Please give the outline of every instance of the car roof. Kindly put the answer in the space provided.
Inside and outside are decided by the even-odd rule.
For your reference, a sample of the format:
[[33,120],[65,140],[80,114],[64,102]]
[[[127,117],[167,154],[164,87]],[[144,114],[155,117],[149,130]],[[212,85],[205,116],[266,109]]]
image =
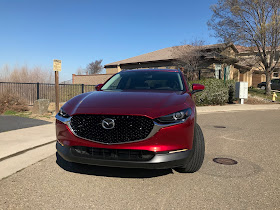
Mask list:
[[169,72],[179,72],[179,70],[175,69],[130,69],[126,70],[121,70],[124,72],[130,72],[143,71],[141,72],[146,71],[154,71]]

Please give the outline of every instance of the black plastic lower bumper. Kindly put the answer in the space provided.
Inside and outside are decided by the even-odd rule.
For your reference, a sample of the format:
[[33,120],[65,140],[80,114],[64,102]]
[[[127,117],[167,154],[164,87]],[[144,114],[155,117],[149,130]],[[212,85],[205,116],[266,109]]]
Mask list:
[[133,168],[159,169],[163,169],[179,167],[185,165],[191,156],[191,150],[173,153],[155,153],[155,155],[151,160],[145,161],[130,161],[102,159],[89,158],[83,157],[78,156],[73,153],[73,148],[68,146],[63,146],[57,142],[56,144],[56,148],[58,153],[61,157],[67,161],[85,164],[94,165],[114,167]]

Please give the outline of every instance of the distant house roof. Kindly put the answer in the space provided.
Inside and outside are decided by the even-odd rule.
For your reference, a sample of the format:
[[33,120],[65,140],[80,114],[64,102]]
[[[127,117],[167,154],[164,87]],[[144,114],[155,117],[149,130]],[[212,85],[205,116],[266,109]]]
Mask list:
[[[248,47],[239,45],[235,45],[236,49],[241,53],[250,53],[254,52],[256,53],[258,52],[258,48],[254,46],[255,47]],[[266,50],[269,51],[272,49],[269,47],[267,47]],[[280,46],[279,48],[278,46],[277,51],[280,50]]]
[[172,51],[172,47],[167,47],[169,48],[166,48],[155,51],[137,56],[122,60],[110,63],[105,65],[105,67],[107,66],[124,64],[129,63],[134,63],[152,61],[163,60],[167,60],[174,59]]
[[[168,60],[173,60],[177,58],[175,53],[174,52],[175,47],[170,47],[166,48],[155,51],[137,56],[122,60],[110,63],[105,65],[104,67],[114,66],[122,64],[138,63],[145,62],[159,61]],[[215,49],[224,49],[228,47],[232,47],[234,51],[238,52],[238,51],[232,43],[228,44],[222,43],[224,44],[219,44],[200,46],[199,48],[200,50]],[[181,47],[188,48],[191,50],[189,51],[196,49],[196,47],[189,45],[182,45],[180,46],[175,46],[179,48]]]
[[239,45],[235,45],[235,46],[240,53],[243,52],[248,52],[252,49],[251,48]]

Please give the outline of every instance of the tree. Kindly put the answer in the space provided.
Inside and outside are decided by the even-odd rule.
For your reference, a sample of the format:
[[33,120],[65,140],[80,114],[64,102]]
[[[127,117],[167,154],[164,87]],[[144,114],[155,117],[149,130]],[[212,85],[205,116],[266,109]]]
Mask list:
[[[7,65],[4,66],[4,67],[0,69],[0,81],[9,82],[13,82],[32,83],[38,82],[43,83],[53,83],[54,81],[53,71],[51,70],[41,69],[43,68],[39,67],[30,68],[26,65],[20,67],[16,66],[12,68]],[[2,72],[2,77],[1,75]]]
[[84,71],[82,67],[79,67],[76,72],[77,75],[82,75]]
[[208,26],[215,31],[215,36],[224,42],[231,42],[255,49],[257,58],[260,60],[261,66],[266,75],[266,94],[270,94],[271,90],[270,81],[271,83],[271,75],[279,61],[280,31],[280,0],[219,0],[217,5],[212,5],[211,8],[213,12],[212,18],[208,22]]
[[86,69],[86,70],[88,73],[89,74],[96,74],[101,72],[103,68],[103,66],[101,64],[103,60],[101,58],[100,60],[96,60],[93,62],[89,63]]
[[189,80],[194,80],[196,76],[195,73],[198,72],[198,68],[201,62],[201,56],[203,55],[202,48],[203,44],[204,46],[204,41],[200,40],[196,40],[188,44],[186,42],[181,44],[183,44],[184,45],[174,46],[173,49],[173,57],[177,59],[174,62],[175,65],[181,68],[184,74],[188,79]]

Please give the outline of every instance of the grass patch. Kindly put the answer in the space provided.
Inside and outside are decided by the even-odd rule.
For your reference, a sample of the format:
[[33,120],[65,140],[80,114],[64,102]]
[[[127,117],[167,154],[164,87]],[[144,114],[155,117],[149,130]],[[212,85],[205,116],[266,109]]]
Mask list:
[[52,116],[49,114],[40,115],[36,115],[32,114],[32,112],[31,111],[17,112],[12,110],[8,110],[4,112],[3,115],[14,116],[22,117],[27,118],[33,119],[42,120],[50,122],[54,122],[55,120],[54,116]]
[[[261,98],[267,99],[268,100],[272,100],[272,95],[273,91],[272,90],[271,95],[267,95],[265,94],[265,90],[254,88],[249,88],[248,93],[253,96],[257,96]],[[276,97],[276,101],[279,102],[280,102],[280,93],[278,92],[276,92],[276,93],[278,97]]]
[[28,111],[24,112],[17,112],[12,110],[8,110],[3,113],[4,115],[17,116],[22,117],[31,118],[31,115],[32,113]]
[[42,115],[41,117],[50,119],[52,117],[49,115]]

